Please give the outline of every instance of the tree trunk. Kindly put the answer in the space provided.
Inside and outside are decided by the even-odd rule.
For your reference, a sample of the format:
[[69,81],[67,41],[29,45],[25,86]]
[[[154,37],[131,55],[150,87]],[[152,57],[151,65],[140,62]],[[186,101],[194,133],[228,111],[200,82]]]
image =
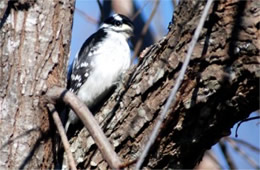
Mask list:
[[[222,0],[214,2],[197,44],[194,51],[184,80],[178,92],[176,104],[170,108],[159,135],[143,165],[144,168],[171,169],[193,168],[202,158],[204,152],[217,142],[222,137],[230,134],[230,130],[236,122],[245,118],[252,112],[259,108],[259,79],[260,43],[259,39],[260,9],[259,2],[255,1]],[[201,15],[205,1],[181,1],[174,14],[174,22],[170,26],[169,34],[159,42],[151,46],[144,51],[138,65],[129,71],[125,79],[129,81],[119,88],[115,92],[96,115],[97,118],[120,157],[126,161],[134,160],[138,158],[145,145],[171,90],[174,85],[191,40]],[[97,168],[106,169],[107,165],[85,128],[72,140],[72,150],[80,168]]]
[[54,157],[52,150],[53,145],[50,134],[54,134],[55,129],[51,123],[46,107],[42,99],[47,88],[55,84],[65,87],[67,60],[68,62],[74,4],[74,1],[66,0],[45,1],[43,0],[31,1],[23,0],[11,1],[5,0],[0,2],[0,15],[1,19],[0,26],[0,105],[0,169],[16,169],[20,168],[33,169],[48,169],[53,167],[53,161]]

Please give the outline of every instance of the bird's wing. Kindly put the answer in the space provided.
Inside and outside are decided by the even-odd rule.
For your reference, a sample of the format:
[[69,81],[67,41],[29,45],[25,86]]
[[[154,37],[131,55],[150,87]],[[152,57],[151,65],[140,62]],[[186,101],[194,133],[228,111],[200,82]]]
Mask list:
[[105,31],[101,29],[99,30],[88,38],[84,43],[81,48],[77,56],[75,57],[69,82],[70,82],[69,87],[69,88],[72,92],[77,93],[80,88],[86,81],[91,73],[91,72],[93,69],[91,63],[91,62],[95,56],[95,48],[97,45],[97,44],[101,42],[104,37],[105,39],[106,33]]

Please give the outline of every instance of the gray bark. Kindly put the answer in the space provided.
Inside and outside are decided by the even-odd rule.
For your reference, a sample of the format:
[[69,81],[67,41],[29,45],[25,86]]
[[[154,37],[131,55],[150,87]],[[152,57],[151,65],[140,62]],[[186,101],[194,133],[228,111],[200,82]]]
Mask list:
[[74,1],[67,0],[57,1],[46,1],[42,0],[32,1],[22,0],[20,1],[1,1],[0,6],[0,15],[1,19],[0,26],[0,120],[0,169],[16,169],[20,168],[33,169],[44,169],[53,167],[53,158],[51,134],[55,132],[54,126],[50,127],[50,120],[47,109],[43,102],[42,98],[47,88],[53,85],[65,86],[67,61],[68,61],[70,40],[71,39],[72,17],[74,6]]

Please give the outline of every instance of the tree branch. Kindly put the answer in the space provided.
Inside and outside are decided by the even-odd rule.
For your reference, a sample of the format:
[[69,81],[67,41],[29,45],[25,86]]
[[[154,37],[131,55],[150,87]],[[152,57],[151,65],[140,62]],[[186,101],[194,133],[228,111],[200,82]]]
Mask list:
[[55,108],[53,104],[48,104],[48,107],[50,111],[53,118],[55,124],[61,137],[61,138],[65,151],[67,154],[69,165],[72,170],[76,170],[77,169],[76,166],[73,156],[70,150],[70,145],[68,141],[68,139],[66,135],[66,133],[61,121],[58,113]]
[[77,8],[74,10],[79,13],[82,17],[84,17],[85,20],[93,24],[97,24],[98,22],[95,18],[89,15],[85,12]]
[[[257,71],[259,51],[257,47],[258,37],[252,30],[258,30],[254,23],[258,23],[258,19],[250,12],[254,2],[240,1],[233,2],[229,1],[215,1],[213,8],[202,30],[189,64],[185,74],[185,78],[178,91],[176,104],[169,109],[158,136],[143,164],[143,168],[163,169],[191,169],[199,162],[206,151],[223,137],[229,135],[231,127],[239,121],[244,119],[259,107],[259,75]],[[197,1],[192,3],[181,1],[175,11],[174,21],[167,36],[157,43],[147,48],[144,56],[136,66],[126,74],[126,79],[129,79],[129,86],[120,88],[113,94],[95,114],[95,118],[99,121],[107,136],[115,148],[120,157],[130,161],[138,158],[151,135],[151,131],[155,126],[165,106],[166,101],[179,74],[193,35],[202,12],[207,1]],[[88,169],[95,168],[106,169],[108,165],[102,158],[101,154],[89,141],[91,137],[84,127],[74,139],[72,147],[80,159],[78,167]],[[228,52],[239,48],[241,52],[234,55]],[[242,29],[239,24],[234,24],[238,21],[248,21],[241,23]],[[245,11],[245,15],[239,15],[238,11]],[[248,16],[253,19],[248,20]]]
[[54,102],[58,100],[58,99],[62,99],[65,103],[69,105],[81,120],[90,133],[103,156],[111,168],[115,169],[119,168],[121,164],[121,160],[115,152],[112,146],[109,142],[107,138],[98,124],[98,123],[91,112],[89,110],[86,105],[77,98],[73,93],[62,88],[56,87],[56,86],[49,89],[46,94],[48,100],[52,102]]
[[171,92],[163,110],[151,134],[151,136],[144,149],[136,165],[135,169],[140,169],[142,164],[150,149],[152,145],[156,139],[159,133],[160,128],[167,113],[171,105],[174,105],[176,101],[176,94],[184,78],[190,59],[196,43],[200,34],[202,28],[206,19],[208,12],[213,1],[214,0],[208,0],[204,10],[203,12],[197,28],[195,32],[192,40],[189,47],[184,63],[182,67],[179,75],[176,81],[176,83],[171,91]]
[[229,138],[225,138],[226,141],[230,144],[232,148],[244,158],[254,169],[260,169],[260,167],[257,162],[256,162],[252,159],[251,159],[249,155],[244,152],[241,148],[239,148],[235,141]]
[[226,144],[222,141],[219,142],[220,147],[225,159],[227,164],[228,164],[230,170],[231,169],[236,169],[235,163],[234,162],[230,154],[227,150],[227,148]]
[[260,116],[254,116],[256,117],[247,118],[245,119],[240,121],[237,125],[235,132],[235,137],[238,137],[238,130],[241,124],[245,122],[257,119],[260,119]]
[[149,26],[156,12],[159,5],[159,2],[161,1],[157,0],[154,5],[154,7],[150,15],[148,20],[147,20],[145,25],[144,26],[142,30],[141,35],[137,42],[135,47],[133,56],[132,61],[133,62],[137,56],[137,55],[139,52],[142,46],[145,34],[147,33]]

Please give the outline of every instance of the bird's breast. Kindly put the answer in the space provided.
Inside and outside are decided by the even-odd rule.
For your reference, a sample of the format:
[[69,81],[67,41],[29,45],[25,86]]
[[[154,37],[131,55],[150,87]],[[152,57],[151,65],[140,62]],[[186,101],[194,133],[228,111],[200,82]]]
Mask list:
[[93,69],[91,74],[83,85],[80,89],[79,97],[88,105],[93,105],[94,98],[100,98],[103,94],[105,92],[116,83],[124,72],[129,68],[131,59],[130,58],[130,50],[127,42],[119,39],[109,39],[115,42],[111,42],[107,41],[103,43],[98,53],[95,53],[93,59],[90,64]]

